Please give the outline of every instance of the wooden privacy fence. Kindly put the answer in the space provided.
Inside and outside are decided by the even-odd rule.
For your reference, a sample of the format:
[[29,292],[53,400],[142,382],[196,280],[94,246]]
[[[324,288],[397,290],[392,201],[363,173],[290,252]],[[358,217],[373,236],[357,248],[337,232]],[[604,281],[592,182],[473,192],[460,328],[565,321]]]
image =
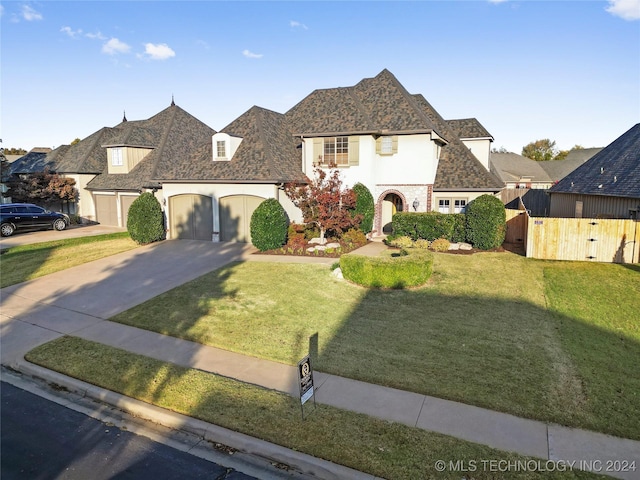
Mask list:
[[612,219],[531,217],[524,210],[507,210],[507,237],[505,241],[524,244],[527,257],[539,259],[606,262],[611,263],[640,263],[640,222],[632,220]]

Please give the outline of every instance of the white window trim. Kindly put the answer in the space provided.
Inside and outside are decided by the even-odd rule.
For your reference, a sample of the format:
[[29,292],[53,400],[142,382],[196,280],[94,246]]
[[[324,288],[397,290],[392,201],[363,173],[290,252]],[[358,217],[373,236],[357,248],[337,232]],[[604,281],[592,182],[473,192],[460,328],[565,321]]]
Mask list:
[[114,166],[123,166],[124,164],[124,160],[123,149],[120,147],[112,147],[111,150],[111,165]]

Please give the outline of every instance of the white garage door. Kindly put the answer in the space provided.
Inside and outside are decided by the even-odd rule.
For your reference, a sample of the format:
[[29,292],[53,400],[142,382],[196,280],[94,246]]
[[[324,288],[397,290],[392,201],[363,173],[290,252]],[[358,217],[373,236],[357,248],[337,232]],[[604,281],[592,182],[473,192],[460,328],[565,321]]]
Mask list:
[[108,195],[96,194],[95,196],[96,218],[97,222],[103,225],[118,226],[118,221],[116,197],[115,195]]

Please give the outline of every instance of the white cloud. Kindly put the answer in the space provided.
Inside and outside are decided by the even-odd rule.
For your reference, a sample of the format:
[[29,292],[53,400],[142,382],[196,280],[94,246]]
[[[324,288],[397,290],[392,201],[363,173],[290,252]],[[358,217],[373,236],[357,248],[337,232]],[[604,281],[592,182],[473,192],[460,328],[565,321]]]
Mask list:
[[145,53],[148,57],[153,60],[165,60],[173,57],[177,54],[166,44],[159,44],[145,43]]
[[305,30],[308,30],[308,27],[304,24],[300,22],[292,20],[291,22],[290,20],[290,27],[295,28],[301,28]]
[[491,3],[496,4],[503,3],[509,0],[488,0],[490,4]]
[[35,21],[42,20],[43,18],[42,14],[41,14],[31,7],[27,5],[23,5],[22,8],[22,16],[25,20],[30,21]]
[[640,19],[640,0],[609,0],[609,6],[605,10],[615,16],[618,16],[626,20],[636,20]]
[[78,38],[76,37],[82,34],[82,30],[80,29],[75,31],[68,26],[63,26],[60,31],[72,38]]
[[245,56],[245,57],[253,59],[258,59],[263,57],[263,54],[259,54],[253,53],[250,51],[246,49],[241,53]]
[[86,33],[85,36],[90,39],[95,40],[106,40],[107,38],[99,31],[95,33]]
[[112,38],[104,44],[102,48],[102,52],[109,55],[114,55],[122,53],[127,53],[130,51],[131,47],[125,43],[116,38]]

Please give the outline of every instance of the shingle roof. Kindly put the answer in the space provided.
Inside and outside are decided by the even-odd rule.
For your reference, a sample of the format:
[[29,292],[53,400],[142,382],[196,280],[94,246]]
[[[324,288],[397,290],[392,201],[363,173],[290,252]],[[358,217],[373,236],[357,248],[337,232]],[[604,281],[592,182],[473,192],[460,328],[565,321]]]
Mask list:
[[38,172],[43,172],[45,169],[54,170],[54,163],[47,156],[47,152],[36,151],[33,149],[10,164],[9,173],[12,174],[26,174]]
[[386,68],[377,77],[364,79],[354,86],[316,90],[302,100],[285,114],[293,128],[293,134],[309,136],[390,133],[430,132],[436,129],[430,120],[420,109],[413,98]]
[[554,182],[559,181],[585,162],[595,154],[602,150],[602,148],[589,148],[585,149],[572,149],[563,160],[554,160],[541,162],[541,166],[547,173]]
[[499,191],[504,187],[503,183],[494,175],[485,169],[481,163],[469,150],[453,131],[449,125],[421,94],[413,95],[417,102],[442,135],[449,140],[449,144],[442,147],[434,184],[434,190],[488,190]]
[[572,193],[592,195],[601,195],[623,197],[640,198],[640,123],[634,126],[628,131],[561,180],[550,189],[550,193]]
[[[173,104],[147,120],[139,121],[126,121],[102,134],[101,143],[105,158],[102,173],[90,182],[86,188],[96,190],[139,190],[145,187],[160,187],[158,181],[177,169],[189,170],[191,166],[188,159],[192,152],[204,144],[211,142],[211,136],[216,132],[181,108]],[[154,148],[127,174],[109,174],[106,159],[106,145],[122,145]]]
[[505,183],[509,181],[518,181],[524,177],[529,178],[534,182],[538,182],[551,183],[551,179],[541,164],[546,162],[538,162],[514,153],[491,153],[489,164],[492,172]]
[[483,138],[493,138],[489,132],[485,128],[476,118],[468,118],[466,119],[461,119],[447,120],[448,124],[457,136],[462,139]]
[[100,174],[106,166],[107,158],[107,154],[105,149],[101,147],[101,141],[109,130],[106,126],[77,143],[67,147],[66,151],[59,153],[55,161],[56,165],[55,170],[60,173]]
[[206,141],[202,141],[197,148],[191,150],[186,161],[170,162],[169,157],[158,166],[156,179],[162,181],[181,181],[236,182],[263,182],[274,183],[294,181],[302,179],[300,148],[296,148],[300,142],[292,136],[286,126],[284,115],[279,113],[254,106],[220,131],[243,139],[231,160],[225,161],[214,161],[213,157],[211,133]]

